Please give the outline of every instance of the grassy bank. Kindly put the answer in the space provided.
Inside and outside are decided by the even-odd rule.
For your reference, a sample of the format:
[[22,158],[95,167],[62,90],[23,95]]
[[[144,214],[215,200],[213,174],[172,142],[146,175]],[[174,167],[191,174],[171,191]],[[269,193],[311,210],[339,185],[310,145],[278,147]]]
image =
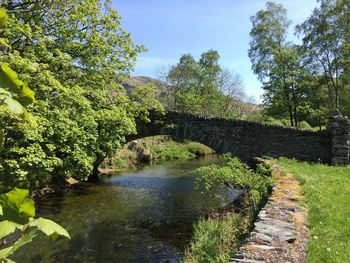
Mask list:
[[145,138],[126,144],[123,148],[118,150],[113,157],[105,160],[101,166],[104,169],[122,169],[131,167],[141,163],[148,163],[179,159],[189,159],[214,153],[214,151],[205,145],[196,142],[186,141],[175,141],[169,136],[155,136]]
[[236,158],[227,157],[227,163],[223,166],[213,165],[198,169],[201,174],[199,181],[205,185],[208,193],[214,193],[216,188],[224,186],[236,189],[241,189],[245,192],[240,200],[239,208],[234,206],[230,209],[212,215],[207,219],[203,219],[194,225],[194,234],[189,247],[185,254],[184,263],[226,263],[236,253],[240,246],[243,239],[250,231],[256,215],[260,208],[265,202],[274,180],[269,176],[270,172],[262,166],[255,172],[242,163]]
[[305,199],[305,204],[309,211],[309,219],[310,237],[308,245],[308,262],[349,262],[350,254],[350,167],[333,167],[317,164],[310,164],[281,158],[280,162],[284,169],[293,173],[301,183]]
[[212,216],[207,219],[203,219],[194,225],[194,235],[189,249],[186,253],[184,261],[186,263],[226,263],[233,256],[240,246],[243,238],[249,233],[253,220],[253,211],[247,211],[244,213],[227,213],[223,215]]

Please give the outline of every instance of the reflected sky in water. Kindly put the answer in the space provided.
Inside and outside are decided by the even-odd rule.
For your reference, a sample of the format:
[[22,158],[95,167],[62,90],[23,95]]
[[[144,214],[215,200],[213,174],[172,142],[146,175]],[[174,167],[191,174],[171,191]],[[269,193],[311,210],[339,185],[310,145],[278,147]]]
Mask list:
[[224,201],[204,193],[202,188],[195,189],[196,168],[205,165],[222,162],[222,158],[215,156],[210,156],[205,158],[188,161],[181,161],[171,162],[130,172],[124,172],[109,176],[104,176],[99,184],[83,184],[64,194],[47,196],[37,204],[39,216],[43,216],[54,220],[66,228],[72,236],[71,240],[59,240],[54,242],[45,237],[36,238],[33,243],[21,249],[14,258],[18,262],[85,262],[153,262],[180,262],[183,253],[192,235],[193,225],[200,217],[209,212],[225,205]]

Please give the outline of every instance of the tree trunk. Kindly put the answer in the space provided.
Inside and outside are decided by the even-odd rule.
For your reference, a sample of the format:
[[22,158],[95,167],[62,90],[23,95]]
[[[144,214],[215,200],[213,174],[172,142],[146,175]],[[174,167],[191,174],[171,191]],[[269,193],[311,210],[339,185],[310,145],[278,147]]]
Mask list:
[[100,173],[98,169],[101,163],[104,161],[105,157],[101,155],[97,155],[96,159],[93,165],[93,169],[92,173],[89,177],[89,180],[97,180]]
[[297,108],[297,104],[295,92],[295,88],[296,87],[292,86],[292,96],[293,102],[294,118],[294,126],[297,127],[298,127],[298,121]]

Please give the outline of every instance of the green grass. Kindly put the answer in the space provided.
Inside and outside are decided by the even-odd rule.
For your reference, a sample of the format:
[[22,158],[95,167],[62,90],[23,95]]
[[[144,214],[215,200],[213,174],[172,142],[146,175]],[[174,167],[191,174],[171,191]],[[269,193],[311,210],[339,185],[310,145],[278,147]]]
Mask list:
[[195,142],[187,142],[189,141],[182,142],[178,142],[171,140],[167,140],[157,144],[153,144],[153,145],[149,147],[152,153],[155,154],[155,159],[162,160],[186,159],[190,159],[198,156],[202,156],[212,154],[213,150],[202,144]]
[[309,221],[310,237],[308,245],[308,263],[317,262],[340,262],[338,263],[350,262],[350,167],[333,167],[317,164],[310,164],[287,159],[280,159],[279,161],[285,170],[292,172],[301,183],[306,205],[309,211]]
[[241,242],[240,238],[243,233],[247,234],[250,224],[247,224],[245,231],[242,231],[243,225],[242,226],[243,218],[242,214],[233,214],[225,215],[225,218],[210,218],[206,220],[200,220],[195,226],[193,240],[190,246],[191,250],[186,252],[184,260],[185,263],[215,263],[213,262],[221,263],[228,262],[234,251],[239,248]]
[[[201,156],[209,155],[214,153],[214,151],[208,147],[204,145],[197,142],[185,141],[181,142],[175,141],[169,136],[164,136],[162,135],[160,136],[149,137],[137,140],[139,147],[146,149],[150,151],[155,162],[163,161],[168,160],[185,159],[189,159]],[[135,149],[129,149],[128,145],[125,145],[122,149],[118,149],[116,153],[113,157],[107,159],[101,164],[101,168],[121,169],[130,168],[137,164],[137,153]]]

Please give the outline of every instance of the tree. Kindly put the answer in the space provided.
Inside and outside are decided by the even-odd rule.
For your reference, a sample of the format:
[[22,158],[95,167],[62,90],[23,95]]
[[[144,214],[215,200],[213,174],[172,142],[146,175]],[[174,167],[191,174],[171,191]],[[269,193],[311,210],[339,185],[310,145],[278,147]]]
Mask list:
[[291,126],[297,127],[299,123],[299,115],[298,110],[300,99],[302,92],[299,84],[303,74],[303,67],[300,60],[300,50],[297,45],[293,45],[287,41],[287,34],[290,23],[287,17],[287,11],[282,5],[271,2],[266,3],[266,10],[259,10],[255,16],[251,17],[251,21],[253,26],[250,35],[250,48],[248,53],[252,63],[252,68],[254,72],[263,83],[264,95],[264,103],[269,109],[270,113],[276,114],[280,117],[289,116]]
[[[0,112],[0,117],[4,133],[4,147],[0,147],[0,191],[5,191],[14,186],[18,186],[34,190],[54,180],[72,176],[84,181],[92,174],[103,158],[114,153],[115,149],[123,145],[126,136],[136,132],[135,119],[140,117],[147,118],[148,109],[161,109],[160,105],[151,91],[145,99],[138,101],[128,96],[119,82],[119,77],[126,75],[132,70],[137,56],[144,48],[133,43],[129,33],[121,27],[120,17],[116,10],[112,9],[110,1],[86,1],[80,0],[66,1],[50,0],[37,1],[15,0],[1,3],[8,11],[7,28],[0,31],[0,63],[8,63],[19,75],[22,80],[28,83],[37,95],[36,102],[26,109],[36,119],[37,127],[34,133],[28,123],[22,123],[17,117]],[[138,92],[151,89],[139,87]]]
[[347,52],[347,43],[349,43],[350,35],[350,2],[342,0],[320,0],[320,7],[315,9],[309,18],[303,23],[296,27],[298,34],[303,36],[303,46],[309,56],[309,63],[313,65],[314,74],[323,75],[324,81],[328,89],[328,98],[329,108],[342,108],[346,103],[342,98],[346,89],[345,85],[347,81],[346,74],[349,55]]
[[[28,198],[29,190],[19,189],[16,188],[5,194],[0,195],[0,261],[11,262],[8,257],[21,247],[30,242],[38,235],[40,231],[55,240],[59,236],[70,238],[68,232],[59,225],[52,221],[44,218],[40,218],[34,219],[35,211],[34,201]],[[19,80],[17,74],[6,64],[2,64],[0,72],[0,107],[2,115],[14,115],[21,116],[24,121],[30,121],[30,117],[24,108],[35,101],[34,93],[26,84]],[[6,29],[8,16],[6,10],[0,8],[0,30]],[[1,123],[0,130],[0,147],[3,147],[3,142],[4,134]],[[12,236],[15,231],[16,233],[15,238]]]
[[244,90],[244,86],[242,78],[238,73],[234,73],[227,69],[223,69],[220,73],[218,78],[219,88],[219,92],[225,96],[221,96],[220,107],[223,116],[234,119],[239,118],[249,118],[252,113],[256,110],[257,106],[253,98],[246,95]]
[[177,64],[172,66],[163,72],[161,77],[167,88],[166,98],[164,98],[164,103],[169,110],[174,110],[207,116],[218,116],[228,118],[237,118],[242,116],[244,112],[248,112],[246,107],[245,111],[243,109],[246,104],[240,100],[246,99],[243,87],[243,83],[240,76],[222,68],[219,63],[219,53],[213,49],[203,53],[197,62],[191,54],[186,54],[182,56]]
[[271,2],[267,2],[266,6],[266,10],[259,10],[256,15],[250,18],[253,27],[250,33],[250,47],[248,54],[252,62],[252,68],[254,73],[258,76],[259,80],[263,81],[269,78],[270,71],[275,62],[274,52],[287,44],[287,32],[291,22],[287,18],[287,10],[282,5]]
[[181,56],[178,64],[171,67],[169,71],[165,73],[165,79],[168,92],[167,95],[168,96],[167,101],[167,105],[170,109],[177,110],[185,107],[185,105],[180,105],[184,103],[181,99],[181,94],[189,92],[191,89],[195,89],[197,85],[198,79],[198,67],[197,63],[192,55],[188,54],[185,54]]

